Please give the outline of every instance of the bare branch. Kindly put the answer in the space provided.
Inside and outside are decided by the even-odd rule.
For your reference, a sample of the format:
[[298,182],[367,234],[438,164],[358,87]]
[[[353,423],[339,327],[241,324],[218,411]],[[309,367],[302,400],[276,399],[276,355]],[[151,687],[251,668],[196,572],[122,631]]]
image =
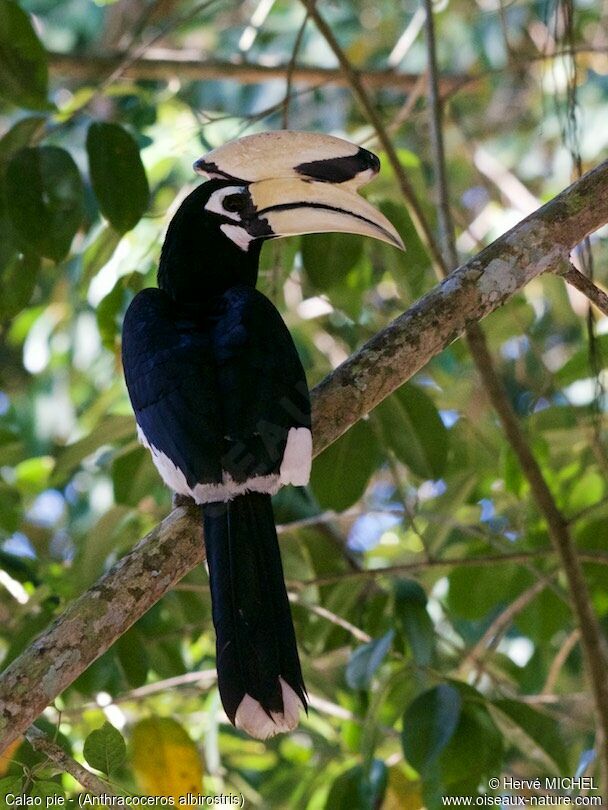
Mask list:
[[[72,80],[93,82],[109,76],[140,80],[156,80],[167,81],[174,78],[184,81],[225,80],[237,81],[242,84],[255,84],[275,80],[285,80],[289,72],[293,84],[317,85],[324,84],[347,86],[348,82],[340,69],[297,65],[290,66],[283,64],[275,65],[211,59],[198,52],[169,50],[160,48],[148,48],[145,54],[139,54],[134,57],[126,53],[80,55],[56,53],[49,53],[49,66],[53,75]],[[375,89],[390,88],[407,93],[415,87],[420,78],[419,74],[401,73],[391,70],[371,70],[358,73],[364,85]],[[442,79],[442,90],[447,93],[456,89],[470,78],[462,75]]]
[[568,268],[560,274],[567,282],[577,289],[587,297],[604,315],[608,316],[608,295],[601,289],[594,284],[592,280],[582,273],[571,263]]

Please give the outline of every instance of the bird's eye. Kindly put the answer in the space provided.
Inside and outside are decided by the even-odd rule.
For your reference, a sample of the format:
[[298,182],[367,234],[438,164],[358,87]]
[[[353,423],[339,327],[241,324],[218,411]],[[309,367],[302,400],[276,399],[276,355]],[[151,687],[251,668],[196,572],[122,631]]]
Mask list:
[[247,195],[242,193],[235,193],[226,196],[222,203],[224,210],[230,212],[239,212],[243,211],[247,204]]

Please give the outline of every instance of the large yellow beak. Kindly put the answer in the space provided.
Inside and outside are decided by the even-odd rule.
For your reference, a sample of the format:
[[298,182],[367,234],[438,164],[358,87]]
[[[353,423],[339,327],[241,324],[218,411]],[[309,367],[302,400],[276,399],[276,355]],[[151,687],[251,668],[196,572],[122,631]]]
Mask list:
[[247,185],[252,204],[242,224],[254,239],[258,233],[267,238],[319,232],[343,232],[370,236],[404,250],[404,245],[398,233],[390,221],[357,193],[358,189],[377,175],[381,164],[374,154],[345,140],[326,135],[284,130],[248,136],[215,149],[197,161],[193,166],[199,174]]

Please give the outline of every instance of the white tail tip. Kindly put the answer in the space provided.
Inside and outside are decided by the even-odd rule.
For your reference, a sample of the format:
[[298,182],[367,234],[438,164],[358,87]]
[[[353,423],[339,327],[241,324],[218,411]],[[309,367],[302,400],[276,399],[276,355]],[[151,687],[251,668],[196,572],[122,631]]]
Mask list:
[[260,703],[248,694],[245,695],[238,708],[235,717],[235,726],[255,738],[265,740],[273,737],[278,734],[291,731],[298,726],[300,710],[304,708],[300,699],[292,688],[280,676],[279,680],[281,685],[283,702],[283,712],[270,712],[270,717]]

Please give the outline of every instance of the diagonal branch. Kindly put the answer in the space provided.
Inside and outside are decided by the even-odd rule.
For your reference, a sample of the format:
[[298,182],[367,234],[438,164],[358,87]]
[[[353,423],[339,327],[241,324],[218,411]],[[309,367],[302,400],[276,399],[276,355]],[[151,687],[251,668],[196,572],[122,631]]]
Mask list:
[[[332,442],[465,331],[467,325],[477,321],[499,307],[531,279],[567,260],[569,252],[590,233],[608,222],[608,160],[524,220],[457,270],[367,343],[324,380],[312,393],[316,455]],[[194,566],[203,560],[202,532],[197,508],[179,506],[88,591],[68,607],[64,613],[6,669],[0,678],[0,752],[22,733],[59,694]]]

